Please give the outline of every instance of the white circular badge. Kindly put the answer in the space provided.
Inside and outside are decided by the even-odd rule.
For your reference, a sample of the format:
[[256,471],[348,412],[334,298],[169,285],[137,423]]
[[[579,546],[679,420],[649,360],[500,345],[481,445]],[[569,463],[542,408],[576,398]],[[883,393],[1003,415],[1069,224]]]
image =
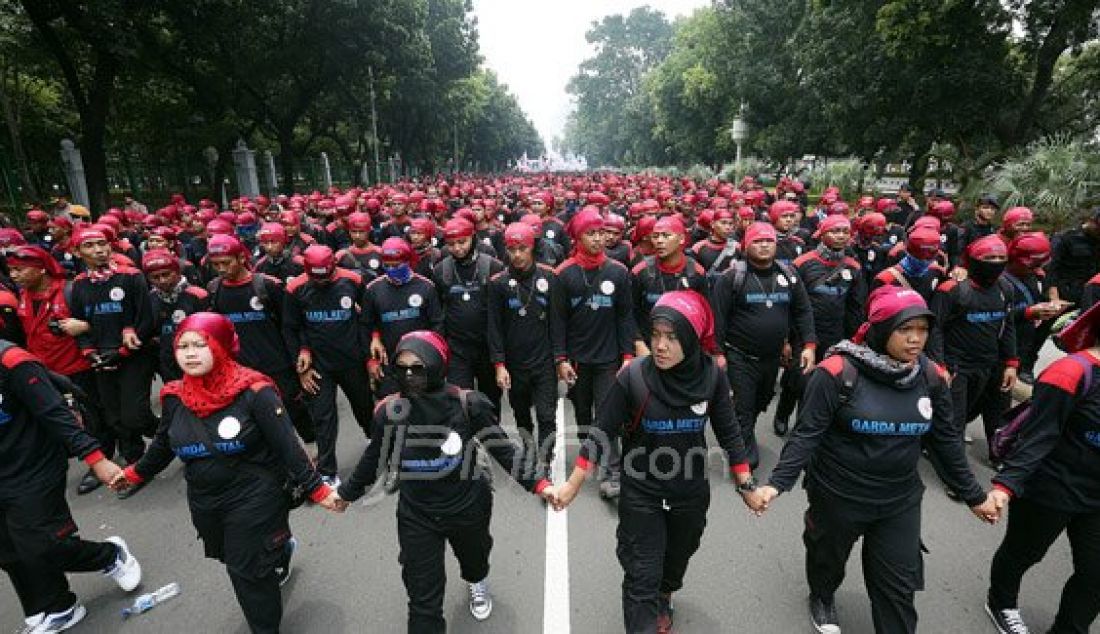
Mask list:
[[539,278],[536,282],[535,286],[539,292],[544,293],[549,290],[549,284],[546,278]]
[[869,250],[867,253],[867,260],[868,262],[872,262],[875,260],[876,256],[876,252],[873,250]]
[[70,253],[65,253],[63,256],[66,261],[70,261],[73,259],[73,255]]
[[685,277],[686,278],[681,278],[681,285],[684,289],[688,289],[690,288],[690,284],[689,280]]
[[378,259],[370,259],[368,262],[368,267],[372,269],[376,269],[380,267],[380,263]]
[[171,318],[174,324],[178,324],[184,320],[187,314],[181,309],[176,309],[172,314]]
[[482,243],[487,246],[492,246],[492,242],[490,238],[486,237],[482,239]]
[[945,234],[941,234],[940,237],[941,244],[942,243],[946,243],[947,241],[947,237]]
[[844,269],[841,273],[841,277],[846,281],[851,281],[852,279],[852,274],[850,270],[846,269]]
[[933,407],[929,397],[925,396],[920,398],[917,403],[919,413],[926,419],[932,419],[933,415]]
[[615,289],[615,286],[613,282],[609,280],[606,280],[601,283],[600,288],[601,292],[606,295],[610,295],[614,293]]
[[554,239],[556,235],[554,230],[547,230],[545,233],[545,237],[552,240]]
[[508,282],[508,286],[514,289],[517,285],[517,281],[514,279],[510,279]]
[[264,304],[258,296],[253,296],[250,300],[249,304],[252,309],[256,311],[260,311],[264,310]]
[[889,239],[890,244],[896,244],[898,241],[898,237],[896,234],[892,234]]
[[931,283],[931,290],[933,290],[934,291],[937,287],[939,282],[938,278],[932,278]]
[[353,301],[351,297],[345,296],[340,298],[340,306],[344,309],[349,309],[353,306]]
[[236,437],[241,431],[241,423],[237,418],[230,416],[223,419],[219,424],[217,430],[220,437],[224,439],[231,439]]
[[113,287],[109,292],[109,296],[111,300],[116,301],[122,301],[125,297],[125,292],[122,288],[118,287]]
[[706,401],[691,405],[692,412],[698,415],[702,415],[706,413],[708,405]]
[[785,275],[780,274],[776,276],[776,280],[779,286],[784,287],[788,287],[789,283]]
[[414,307],[420,307],[423,303],[423,297],[418,294],[413,294],[408,298],[408,302],[409,306]]
[[459,454],[462,449],[462,440],[457,432],[451,431],[446,440],[440,448],[442,453],[449,456],[454,456]]

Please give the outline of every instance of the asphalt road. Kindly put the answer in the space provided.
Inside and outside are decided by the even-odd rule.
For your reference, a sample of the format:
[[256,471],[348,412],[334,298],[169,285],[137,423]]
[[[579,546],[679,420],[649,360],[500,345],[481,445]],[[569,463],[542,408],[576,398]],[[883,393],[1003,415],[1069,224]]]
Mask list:
[[[204,558],[188,515],[181,467],[176,462],[142,492],[124,503],[102,489],[87,496],[69,498],[85,539],[100,539],[116,533],[125,537],[146,571],[140,593],[174,581],[182,585],[181,595],[148,613],[123,622],[119,611],[131,602],[109,580],[97,574],[71,575],[73,588],[88,608],[88,616],[73,632],[248,632],[221,564]],[[801,530],[805,499],[800,490],[780,497],[765,518],[752,518],[715,464],[707,533],[689,568],[684,589],[675,596],[677,631],[687,634],[720,632],[811,633],[806,613]],[[393,496],[355,505],[343,516],[333,516],[313,507],[293,512],[292,526],[301,543],[293,579],[284,590],[283,632],[404,632],[407,602],[398,569]],[[498,469],[492,529],[495,541],[490,579],[496,604],[490,621],[476,623],[467,611],[465,591],[452,556],[448,558],[445,612],[452,633],[533,633],[545,631],[546,510],[542,502],[521,490]],[[917,596],[921,632],[994,632],[983,611],[989,562],[1004,530],[979,523],[964,506],[949,501],[927,463],[920,468],[928,488],[924,500],[923,540],[931,552],[925,558],[926,590]],[[599,499],[592,483],[567,511],[568,593],[559,584],[550,591],[561,607],[568,598],[570,631],[580,633],[622,632],[620,594],[621,570],[615,557],[616,507]],[[1068,545],[1063,536],[1025,579],[1020,606],[1033,631],[1045,631],[1052,621],[1061,588],[1071,569]],[[838,595],[839,616],[845,633],[872,632],[869,606],[863,586],[858,544],[849,563],[848,576]],[[344,401],[339,455],[342,472],[352,468],[364,444]],[[11,631],[21,624],[22,613],[5,575],[0,583],[0,631]],[[761,416],[762,474],[769,472],[783,443],[770,432],[771,412]],[[973,466],[984,483],[992,473],[984,464],[980,423],[973,423],[969,431],[980,440],[969,448]],[[83,469],[72,468],[69,475],[72,491]],[[565,615],[554,613],[549,621],[563,623]],[[565,419],[572,422],[571,408],[565,408]]]

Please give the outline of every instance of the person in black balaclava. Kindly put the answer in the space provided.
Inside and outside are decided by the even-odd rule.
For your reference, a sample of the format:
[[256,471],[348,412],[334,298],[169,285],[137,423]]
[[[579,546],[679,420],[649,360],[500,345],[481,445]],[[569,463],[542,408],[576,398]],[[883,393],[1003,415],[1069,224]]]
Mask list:
[[397,529],[403,580],[409,598],[408,633],[443,633],[447,630],[442,608],[446,581],[444,550],[448,542],[460,564],[461,576],[468,583],[469,609],[476,620],[488,619],[493,608],[487,580],[492,539],[489,531],[493,500],[491,484],[475,465],[476,439],[526,489],[549,500],[549,482],[521,469],[526,462],[522,452],[499,426],[488,398],[479,392],[456,388],[445,381],[450,353],[445,340],[435,332],[419,330],[403,335],[396,348],[393,370],[400,391],[379,403],[375,412],[371,441],[350,479],[337,489],[341,499],[349,503],[359,498],[376,481],[381,461],[398,471]]
[[[987,441],[991,440],[1002,413],[1007,408],[1019,361],[1017,357],[1015,327],[1009,312],[1015,301],[1015,292],[1011,284],[1002,278],[1007,263],[1007,246],[998,236],[987,236],[969,244],[964,261],[968,274],[967,279],[960,282],[950,279],[937,287],[930,305],[937,323],[929,335],[929,353],[932,358],[945,366],[952,377],[953,424],[964,438],[967,423],[982,414]],[[933,454],[929,457],[943,479],[943,467]],[[948,495],[955,499],[959,497],[949,488]]]
[[922,587],[923,571],[920,534],[923,485],[917,468],[923,439],[944,466],[943,475],[980,520],[992,523],[999,518],[999,509],[979,485],[970,469],[960,440],[961,430],[951,422],[951,396],[944,371],[922,354],[934,316],[918,292],[885,285],[871,295],[867,320],[852,338],[835,345],[810,376],[798,420],[766,485],[759,489],[765,507],[780,493],[792,490],[802,473],[809,503],[803,536],[811,618],[817,632],[840,632],[834,597],[844,578],[846,564],[854,544],[862,538],[862,565],[875,631],[879,634],[910,634],[916,631],[915,592]]
[[569,505],[603,452],[621,435],[624,465],[620,499],[617,554],[624,573],[622,600],[626,632],[671,632],[673,614],[671,594],[681,588],[688,563],[700,543],[710,502],[710,486],[708,482],[706,429],[708,421],[728,459],[731,472],[746,505],[755,510],[761,509],[735,411],[732,406],[728,379],[711,356],[719,352],[714,336],[714,317],[705,299],[695,291],[677,290],[662,295],[651,312],[650,354],[635,361],[617,375],[597,413],[600,434],[587,437],[567,483],[554,489],[555,507],[559,510]]

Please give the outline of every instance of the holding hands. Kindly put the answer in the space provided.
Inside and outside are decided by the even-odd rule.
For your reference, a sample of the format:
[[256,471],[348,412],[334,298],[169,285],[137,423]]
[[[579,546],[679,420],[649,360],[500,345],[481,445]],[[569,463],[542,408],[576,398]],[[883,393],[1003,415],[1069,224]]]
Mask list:
[[972,513],[981,520],[992,525],[998,522],[1010,499],[1009,495],[1003,491],[998,489],[994,489],[987,494],[985,501],[978,505],[971,507]]

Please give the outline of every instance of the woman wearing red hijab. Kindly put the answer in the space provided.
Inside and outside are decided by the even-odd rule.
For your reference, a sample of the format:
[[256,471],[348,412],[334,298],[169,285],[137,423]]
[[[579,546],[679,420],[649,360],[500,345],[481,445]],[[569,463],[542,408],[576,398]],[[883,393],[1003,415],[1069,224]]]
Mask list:
[[282,613],[280,587],[289,578],[291,557],[297,545],[288,526],[289,502],[283,486],[287,474],[318,503],[328,510],[337,510],[335,493],[324,483],[302,446],[271,378],[238,363],[235,358],[239,345],[232,323],[223,315],[203,311],[189,316],[178,327],[175,339],[175,357],[185,376],[167,384],[162,391],[162,421],[146,454],[111,484],[117,490],[155,477],[178,455],[184,464],[191,518],[204,544],[206,556],[224,562],[249,628],[256,633],[278,633]]

